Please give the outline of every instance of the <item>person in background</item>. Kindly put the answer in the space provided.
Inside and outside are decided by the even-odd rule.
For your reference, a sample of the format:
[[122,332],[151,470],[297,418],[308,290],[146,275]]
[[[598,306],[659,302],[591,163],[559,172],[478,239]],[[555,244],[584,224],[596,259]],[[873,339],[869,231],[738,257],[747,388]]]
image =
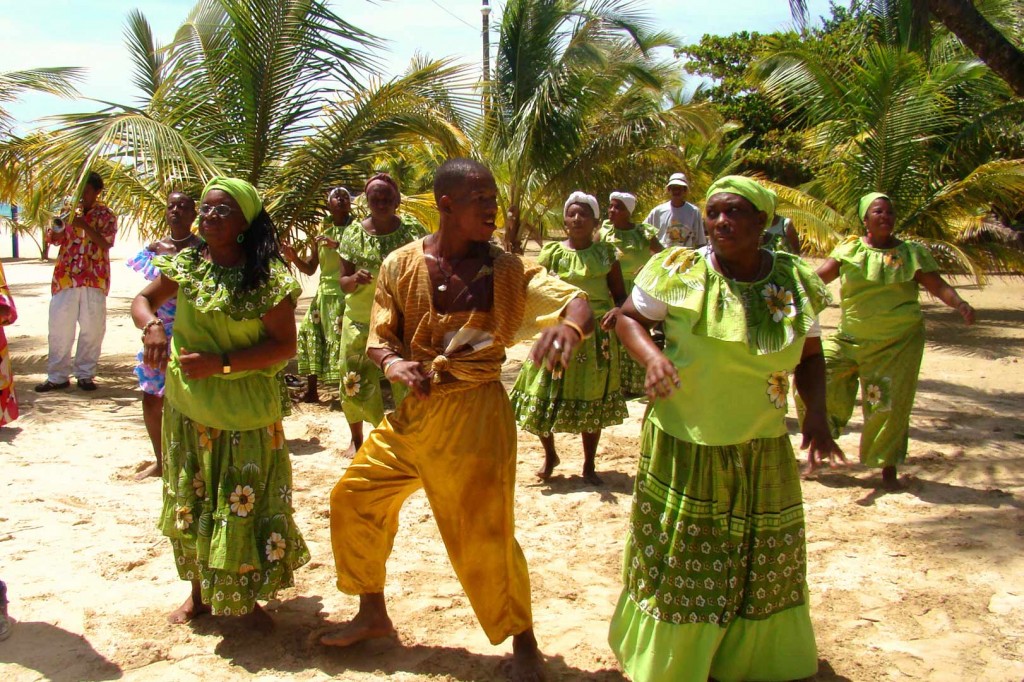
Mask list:
[[[623,192],[612,192],[609,198],[608,220],[603,223],[599,232],[599,241],[607,242],[613,246],[622,271],[622,276],[627,297],[632,288],[635,276],[654,254],[660,252],[664,248],[658,240],[656,228],[646,223],[636,224],[631,221],[636,205],[635,195]],[[620,384],[623,395],[627,397],[635,397],[644,395],[645,370],[628,353],[620,343],[619,347],[620,369]]]
[[305,403],[319,403],[318,380],[337,385],[341,379],[341,330],[345,305],[345,297],[340,285],[341,263],[338,248],[343,233],[352,222],[350,194],[346,188],[338,186],[331,189],[327,196],[329,215],[322,233],[312,240],[313,247],[309,260],[302,259],[290,244],[282,244],[282,256],[309,277],[320,268],[321,272],[317,290],[298,330],[298,372],[307,376],[307,388],[301,399]]
[[[159,273],[152,263],[154,257],[160,255],[173,255],[186,248],[198,246],[202,240],[191,230],[197,216],[195,200],[183,192],[173,192],[168,195],[165,218],[170,231],[169,236],[151,243],[126,263],[127,267],[141,274],[149,281],[155,280]],[[143,393],[142,404],[144,421],[152,446],[156,463],[146,467],[136,475],[136,480],[142,480],[148,477],[160,477],[162,473],[161,423],[163,412],[163,399],[165,383],[165,367],[151,368],[144,363],[144,350],[140,350],[137,356],[137,364],[134,370]],[[176,298],[171,298],[157,310],[157,316],[164,325],[167,338],[171,339],[176,308]]]
[[882,468],[882,487],[889,489],[900,488],[896,467],[906,461],[910,420],[925,343],[925,328],[919,301],[920,286],[958,312],[967,324],[974,324],[975,310],[940,276],[936,262],[924,244],[900,239],[895,235],[895,210],[888,196],[876,192],[862,196],[857,210],[866,230],[863,236],[852,235],[837,246],[816,272],[827,283],[840,278],[841,318],[836,332],[824,341],[824,354],[828,370],[827,405],[832,436],[837,437],[852,415],[859,384],[864,418],[860,444],[860,460],[864,465]]
[[8,607],[7,588],[4,582],[0,579],[0,641],[8,639],[11,633],[11,622],[8,615]]
[[[52,296],[49,308],[47,379],[33,388],[40,393],[69,387],[72,372],[81,390],[96,391],[95,376],[106,326],[106,300],[110,287],[110,269],[109,250],[113,246],[117,229],[117,219],[113,212],[98,200],[105,184],[99,174],[90,171],[82,192],[81,200],[69,222],[58,218],[46,234],[47,241],[60,247],[51,285]],[[75,345],[76,329],[78,338],[73,365],[71,352]]]
[[771,251],[783,251],[796,255],[800,255],[801,246],[799,237],[792,220],[777,214],[773,222],[764,233],[763,247]]
[[665,187],[670,197],[668,202],[660,204],[650,211],[645,221],[657,229],[658,238],[663,247],[680,246],[694,248],[705,245],[707,240],[700,210],[693,204],[686,201],[689,189],[688,179],[684,173],[679,172],[671,175]]
[[0,427],[16,420],[19,415],[19,408],[14,387],[14,375],[4,327],[14,323],[17,319],[17,312],[13,298],[10,291],[2,265],[0,265]]

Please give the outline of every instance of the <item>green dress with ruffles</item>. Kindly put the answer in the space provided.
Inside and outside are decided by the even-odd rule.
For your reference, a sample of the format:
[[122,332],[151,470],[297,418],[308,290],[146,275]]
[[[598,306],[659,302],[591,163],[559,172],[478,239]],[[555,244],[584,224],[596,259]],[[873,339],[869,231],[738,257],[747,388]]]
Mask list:
[[211,606],[215,615],[244,615],[251,612],[257,599],[270,599],[276,591],[293,585],[293,571],[309,561],[309,552],[293,518],[291,469],[282,423],[281,374],[285,361],[260,370],[245,370],[198,379],[185,378],[178,358],[183,348],[190,352],[228,353],[258,345],[268,337],[261,317],[286,298],[296,301],[301,289],[282,262],[272,261],[269,282],[254,291],[240,292],[242,268],[226,268],[205,260],[196,249],[187,249],[175,255],[154,257],[153,264],[165,277],[179,283],[178,308],[167,369],[162,429],[163,447],[163,503],[158,527],[170,539],[180,579],[200,582],[203,601]]
[[[426,236],[427,230],[413,216],[401,215],[399,227],[386,235],[371,235],[357,223],[344,232],[338,250],[341,258],[353,264],[356,270],[365,269],[373,275],[372,281],[345,295],[345,310],[340,326],[342,352],[340,370],[340,396],[344,413],[349,423],[368,422],[376,426],[384,417],[384,404],[380,384],[384,377],[377,365],[370,361],[366,353],[370,316],[378,272],[385,257],[398,248]],[[407,387],[401,384],[390,384],[396,407],[407,392]]]
[[596,432],[605,427],[621,423],[628,415],[620,388],[618,340],[614,333],[601,330],[599,321],[614,305],[606,279],[616,259],[614,246],[604,242],[594,242],[588,249],[573,250],[561,242],[549,242],[542,247],[537,261],[551,274],[587,293],[595,321],[595,332],[579,344],[564,371],[551,371],[528,360],[524,362],[510,395],[517,421],[520,427],[532,433],[545,436],[556,432],[567,433]]
[[[299,327],[297,335],[298,373],[305,376],[316,375],[321,382],[339,383],[342,375],[340,368],[342,354],[341,333],[342,320],[345,307],[345,295],[340,286],[341,259],[337,249],[321,244],[318,248],[320,278],[316,292]],[[331,223],[323,230],[323,235],[339,242],[347,226],[337,226]]]
[[905,462],[909,441],[909,425],[924,348],[924,325],[919,300],[919,285],[915,278],[918,272],[936,272],[939,266],[925,245],[905,240],[891,249],[869,247],[860,237],[852,236],[836,247],[829,256],[840,263],[841,319],[836,333],[823,341],[827,372],[826,401],[833,435],[837,438],[852,416],[859,387],[864,419],[860,448],[860,462],[870,466],[892,466]]
[[[640,223],[629,229],[624,230],[616,229],[609,221],[605,221],[599,231],[599,240],[611,244],[616,249],[616,256],[620,264],[627,295],[631,292],[636,275],[651,258],[650,244],[652,239],[656,240],[658,235],[657,228],[647,223]],[[625,347],[619,343],[620,383],[623,394],[628,397],[644,396],[646,372],[643,366],[632,358]]]
[[686,682],[799,679],[813,675],[817,667],[816,647],[807,603],[805,533],[799,470],[785,424],[789,378],[801,358],[806,334],[829,299],[827,289],[811,268],[800,259],[784,253],[774,254],[772,269],[764,279],[744,284],[718,274],[703,253],[676,246],[654,256],[637,277],[636,287],[667,306],[665,354],[679,372],[680,386],[671,397],[653,402],[645,418],[624,565],[624,587],[610,627],[609,644],[634,682]]

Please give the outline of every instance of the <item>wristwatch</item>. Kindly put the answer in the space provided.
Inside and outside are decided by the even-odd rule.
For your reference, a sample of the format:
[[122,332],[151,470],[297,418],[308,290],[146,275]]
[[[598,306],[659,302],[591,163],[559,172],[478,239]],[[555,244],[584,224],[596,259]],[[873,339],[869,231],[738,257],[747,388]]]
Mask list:
[[232,369],[228,353],[222,353],[221,360],[222,358],[222,374],[231,374]]

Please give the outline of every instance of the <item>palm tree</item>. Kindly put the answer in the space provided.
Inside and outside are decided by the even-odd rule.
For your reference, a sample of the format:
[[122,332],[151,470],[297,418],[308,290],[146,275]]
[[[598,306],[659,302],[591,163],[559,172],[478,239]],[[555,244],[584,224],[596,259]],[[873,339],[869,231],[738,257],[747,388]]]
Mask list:
[[135,66],[134,81],[144,95],[136,105],[112,104],[99,112],[55,117],[56,130],[31,139],[25,150],[53,177],[71,178],[70,187],[80,184],[89,170],[99,170],[109,178],[107,200],[121,214],[133,218],[143,233],[150,234],[162,223],[163,200],[172,189],[196,192],[215,173],[243,177],[260,188],[271,214],[289,231],[317,229],[327,187],[366,172],[375,154],[388,147],[424,137],[449,148],[459,148],[459,135],[448,123],[449,108],[461,105],[453,95],[444,103],[431,101],[431,94],[450,88],[455,93],[463,72],[445,62],[418,62],[403,76],[385,82],[373,76],[378,39],[345,22],[321,0],[199,0],[167,47],[157,44],[142,13],[130,12],[126,29],[127,44]]
[[[923,55],[898,45],[871,43],[858,55],[837,65],[802,47],[774,52],[755,65],[753,72],[767,96],[808,125],[804,143],[818,171],[816,179],[798,190],[776,187],[783,201],[816,228],[811,244],[819,253],[831,246],[827,234],[840,235],[860,230],[855,208],[858,197],[871,190],[889,193],[899,210],[897,229],[927,244],[947,267],[979,276],[982,270],[1024,270],[1024,254],[983,236],[985,215],[994,207],[1007,209],[1024,199],[1024,161],[1000,159],[980,153],[966,157],[962,151],[966,139],[980,140],[986,125],[972,106],[964,107],[959,100],[992,101],[1007,89],[980,61],[957,59],[928,63]],[[1019,117],[1021,103],[1012,112]]]
[[678,47],[678,41],[668,33],[655,31],[652,20],[638,8],[639,3],[622,0],[509,0],[499,21],[494,82],[485,85],[486,110],[478,149],[497,177],[506,214],[505,248],[521,252],[528,236],[544,234],[545,225],[561,224],[561,199],[571,190],[583,187],[594,189],[638,183],[638,167],[646,171],[650,159],[667,153],[666,144],[680,130],[713,130],[715,123],[708,109],[691,105],[664,107],[663,91],[677,82],[677,71],[651,55],[657,47]]
[[[894,15],[894,10],[914,26],[914,33],[918,36],[928,32],[929,18],[933,16],[1007,83],[1019,97],[1024,97],[1024,52],[999,30],[980,9],[978,5],[993,4],[968,0],[869,0],[868,7],[879,14]],[[807,18],[807,0],[788,0],[795,19],[802,24]],[[1021,9],[1018,2],[1015,8],[1018,43],[1021,29]]]

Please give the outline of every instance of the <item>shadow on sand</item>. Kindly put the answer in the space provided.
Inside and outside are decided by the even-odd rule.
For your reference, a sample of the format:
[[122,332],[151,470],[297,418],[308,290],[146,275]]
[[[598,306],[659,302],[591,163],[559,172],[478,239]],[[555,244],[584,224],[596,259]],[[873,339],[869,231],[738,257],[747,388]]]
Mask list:
[[44,679],[56,682],[87,682],[120,679],[123,675],[121,668],[97,653],[84,637],[44,622],[15,622],[12,628],[10,639],[0,644],[0,671],[7,665],[16,665],[36,671]]

